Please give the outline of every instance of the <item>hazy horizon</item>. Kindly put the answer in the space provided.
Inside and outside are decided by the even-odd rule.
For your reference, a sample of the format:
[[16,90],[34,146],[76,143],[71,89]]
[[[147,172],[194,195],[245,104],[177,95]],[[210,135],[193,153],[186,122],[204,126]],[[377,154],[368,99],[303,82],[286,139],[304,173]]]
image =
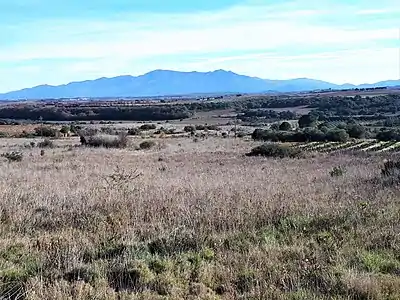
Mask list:
[[398,80],[400,76],[400,31],[399,27],[400,11],[397,1],[388,0],[372,3],[366,0],[346,1],[321,1],[317,3],[309,0],[301,1],[250,1],[228,0],[191,3],[173,0],[168,3],[156,0],[142,1],[117,0],[110,3],[104,0],[85,3],[75,0],[65,2],[44,0],[38,2],[30,0],[19,0],[12,3],[0,3],[0,34],[6,38],[0,39],[0,93],[46,84],[57,85],[86,80],[124,75],[138,76],[157,69],[187,72],[191,71],[206,72],[222,69],[249,76],[277,80],[308,78],[326,81],[336,84],[354,84],[373,83],[386,80]]

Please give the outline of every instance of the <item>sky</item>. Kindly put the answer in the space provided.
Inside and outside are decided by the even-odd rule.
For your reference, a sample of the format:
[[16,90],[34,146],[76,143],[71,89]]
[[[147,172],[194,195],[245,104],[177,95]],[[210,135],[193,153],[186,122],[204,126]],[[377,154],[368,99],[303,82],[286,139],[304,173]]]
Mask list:
[[198,1],[176,0],[17,0],[0,0],[0,93],[43,84],[59,85],[70,82],[122,75],[140,75],[156,69],[164,69],[182,71],[208,71],[223,69],[246,75],[269,79],[313,78],[340,84],[345,83],[361,84],[391,79],[400,79],[400,5],[398,0],[279,0],[208,0]]

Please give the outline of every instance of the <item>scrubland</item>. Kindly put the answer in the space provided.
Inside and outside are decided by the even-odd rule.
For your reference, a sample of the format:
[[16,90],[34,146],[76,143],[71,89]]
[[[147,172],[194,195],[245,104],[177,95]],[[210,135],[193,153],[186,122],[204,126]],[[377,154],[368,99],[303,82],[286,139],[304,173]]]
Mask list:
[[[55,148],[42,150],[22,145],[27,142],[21,139],[1,139],[0,152],[22,151],[22,161],[0,160],[0,299],[282,299],[400,299],[400,191],[396,183],[386,184],[381,180],[381,168],[386,155],[321,154],[295,159],[276,159],[244,156],[257,143],[236,139],[210,138],[194,142],[191,138],[159,139],[155,148],[137,151],[133,145],[124,149],[88,148],[77,145],[80,139],[55,140]],[[337,174],[331,171],[338,166],[346,170]],[[131,140],[135,145],[142,141]]]

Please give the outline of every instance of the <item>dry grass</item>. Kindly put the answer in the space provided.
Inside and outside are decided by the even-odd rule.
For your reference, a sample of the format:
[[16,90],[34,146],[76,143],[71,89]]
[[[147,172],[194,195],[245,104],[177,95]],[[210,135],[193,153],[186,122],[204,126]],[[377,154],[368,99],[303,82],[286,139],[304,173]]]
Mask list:
[[[22,162],[0,161],[0,294],[7,299],[171,299],[400,299],[400,239],[399,235],[400,193],[397,187],[384,187],[370,180],[380,175],[382,157],[321,156],[313,159],[279,160],[244,157],[255,143],[239,140],[210,138],[196,143],[189,139],[162,140],[163,146],[148,150],[67,147],[66,141],[54,141],[58,146],[40,157],[38,149],[23,148],[24,158]],[[331,177],[328,172],[338,165],[346,166],[347,173],[340,177]],[[6,140],[4,151],[22,147],[22,141]]]
[[0,132],[2,132],[11,135],[16,135],[20,134],[24,132],[30,133],[34,133],[35,132],[35,128],[36,128],[40,125],[34,124],[30,124],[28,125],[0,125]]

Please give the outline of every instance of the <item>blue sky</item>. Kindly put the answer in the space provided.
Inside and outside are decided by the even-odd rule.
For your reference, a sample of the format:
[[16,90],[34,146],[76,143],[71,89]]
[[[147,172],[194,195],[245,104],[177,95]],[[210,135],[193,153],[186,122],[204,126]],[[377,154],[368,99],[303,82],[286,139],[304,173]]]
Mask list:
[[339,83],[363,83],[391,79],[400,79],[400,5],[397,0],[383,0],[379,1],[357,0],[350,1],[302,0],[279,1],[267,0],[211,0],[197,1],[161,0],[99,0],[95,1],[69,0],[0,0],[0,93],[41,84],[60,84],[75,81],[128,74],[139,75],[155,69],[170,69],[184,71],[209,71],[217,69],[226,69],[239,73],[269,79],[284,79],[304,77],[314,78]]

